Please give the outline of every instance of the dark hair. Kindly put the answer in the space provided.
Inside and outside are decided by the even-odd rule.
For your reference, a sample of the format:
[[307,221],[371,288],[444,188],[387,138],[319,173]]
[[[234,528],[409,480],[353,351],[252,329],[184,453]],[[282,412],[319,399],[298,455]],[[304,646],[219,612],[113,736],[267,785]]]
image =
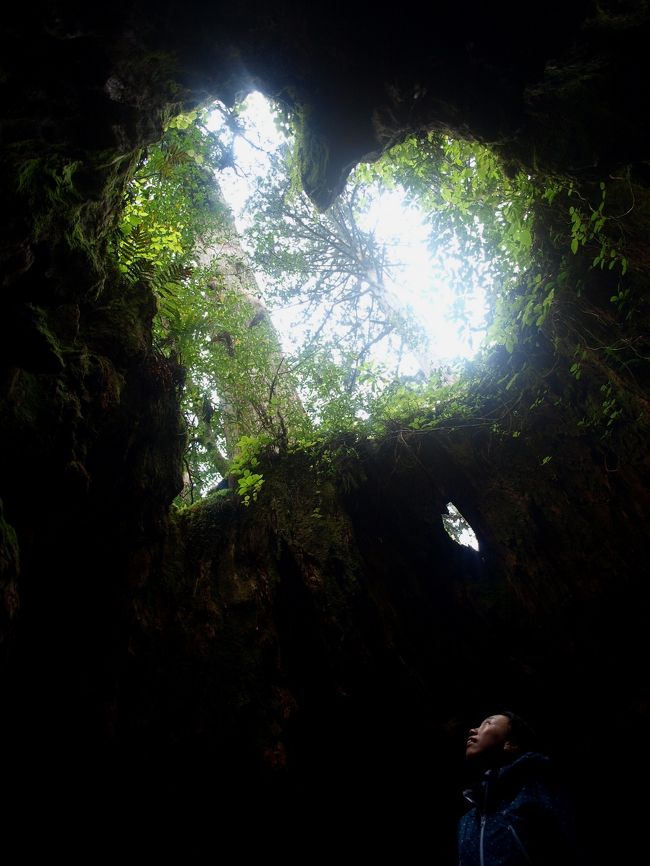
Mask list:
[[507,717],[510,722],[510,729],[509,738],[512,743],[517,746],[523,751],[534,751],[538,746],[538,737],[535,731],[526,720],[509,710],[505,710],[498,713]]

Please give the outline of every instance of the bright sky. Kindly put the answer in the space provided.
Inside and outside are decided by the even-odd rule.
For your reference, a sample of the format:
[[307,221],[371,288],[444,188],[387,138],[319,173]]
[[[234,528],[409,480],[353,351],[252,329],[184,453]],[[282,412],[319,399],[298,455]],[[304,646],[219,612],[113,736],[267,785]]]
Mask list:
[[[396,294],[412,307],[418,320],[425,328],[429,336],[432,354],[443,364],[455,358],[468,358],[476,353],[484,332],[476,332],[472,344],[465,334],[462,338],[448,315],[454,301],[453,291],[435,271],[427,244],[428,230],[420,210],[406,205],[403,194],[397,189],[378,196],[372,205],[363,228],[374,229],[377,239],[392,244],[395,260],[402,263],[386,281]],[[247,126],[247,137],[253,144],[240,136],[235,140],[234,153],[239,172],[229,168],[219,174],[219,182],[224,195],[233,210],[239,232],[246,228],[242,217],[243,205],[259,178],[269,171],[268,153],[278,147],[282,139],[275,125],[268,101],[259,92],[249,94],[239,119]],[[474,327],[481,327],[485,314],[484,292],[478,290],[468,306]],[[275,311],[272,318],[283,341],[294,328],[291,311]],[[222,116],[215,110],[210,125],[215,131],[223,126]],[[445,267],[452,271],[458,264],[450,253],[445,259]],[[263,287],[263,277],[257,276]]]

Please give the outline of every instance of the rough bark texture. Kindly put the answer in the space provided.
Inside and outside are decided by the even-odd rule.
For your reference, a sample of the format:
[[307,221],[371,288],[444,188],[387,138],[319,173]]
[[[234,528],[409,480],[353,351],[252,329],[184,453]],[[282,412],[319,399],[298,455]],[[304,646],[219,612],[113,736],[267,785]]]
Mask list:
[[[637,738],[648,727],[646,538],[650,522],[646,310],[648,259],[648,17],[646,3],[550,3],[517,11],[477,3],[403,8],[386,16],[360,5],[142,3],[32,4],[6,14],[2,38],[2,233],[0,531],[3,792],[17,848],[84,853],[128,844],[140,854],[219,855],[226,843],[302,860],[344,851],[364,859],[390,851],[407,863],[423,843],[432,862],[452,863],[464,728],[501,703],[513,704],[537,718],[577,784],[580,817],[594,863],[626,862],[641,839],[647,757]],[[533,365],[552,397],[536,412],[525,382],[506,406],[487,389],[455,419],[426,434],[391,431],[381,443],[340,442],[329,461],[301,454],[290,463],[269,459],[263,495],[251,510],[219,499],[172,520],[168,506],[180,487],[183,435],[177,414],[181,373],[151,349],[151,291],[122,282],[107,253],[124,185],[142,147],[156,140],[168,113],[218,96],[227,100],[253,83],[289,104],[302,118],[303,179],[310,195],[324,208],[340,187],[351,165],[417,128],[442,128],[495,143],[509,162],[571,174],[581,190],[628,165],[635,206],[624,225],[638,301],[635,322],[616,326],[607,310],[613,275],[585,272],[582,299],[558,303],[552,342],[538,346]],[[576,421],[597,409],[598,363],[579,382],[568,373],[577,319],[608,346],[633,337],[637,360],[619,395],[628,408],[613,437]],[[440,514],[452,499],[480,536],[480,554],[458,549],[443,532]],[[493,384],[512,373],[516,358],[494,360]],[[638,780],[622,783],[632,765]]]
[[[224,215],[217,240],[202,242],[199,248],[199,265],[214,271],[219,279],[213,280],[214,305],[221,303],[219,296],[225,292],[237,298],[237,310],[242,314],[237,335],[221,328],[211,338],[212,343],[218,343],[231,362],[227,365],[228,379],[215,377],[214,388],[221,398],[220,410],[223,420],[226,454],[229,460],[238,455],[237,444],[242,436],[265,435],[286,443],[287,427],[294,418],[304,413],[297,391],[292,387],[280,340],[267,309],[260,299],[260,290],[248,256],[241,245],[233,215],[220,190],[217,195]],[[259,360],[250,362],[256,354]]]

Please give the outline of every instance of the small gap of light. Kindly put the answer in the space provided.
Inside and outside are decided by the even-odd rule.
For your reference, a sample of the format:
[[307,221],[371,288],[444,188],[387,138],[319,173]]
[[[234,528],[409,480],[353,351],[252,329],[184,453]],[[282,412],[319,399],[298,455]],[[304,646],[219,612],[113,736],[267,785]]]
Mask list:
[[470,525],[458,509],[451,501],[446,504],[447,514],[441,515],[444,528],[452,540],[463,546],[467,546],[478,551],[479,547],[477,536]]

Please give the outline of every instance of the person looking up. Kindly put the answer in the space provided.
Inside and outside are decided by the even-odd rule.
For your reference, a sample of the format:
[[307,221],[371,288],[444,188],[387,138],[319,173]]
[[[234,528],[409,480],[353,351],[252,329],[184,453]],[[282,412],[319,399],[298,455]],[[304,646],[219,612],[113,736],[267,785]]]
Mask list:
[[520,717],[508,710],[487,717],[476,727],[470,729],[465,751],[468,766],[477,776],[475,784],[463,793],[470,809],[460,818],[458,832],[459,866],[579,866],[586,866],[577,846],[572,826],[571,809],[566,795],[558,781],[551,759],[536,750],[536,737],[530,726]]

